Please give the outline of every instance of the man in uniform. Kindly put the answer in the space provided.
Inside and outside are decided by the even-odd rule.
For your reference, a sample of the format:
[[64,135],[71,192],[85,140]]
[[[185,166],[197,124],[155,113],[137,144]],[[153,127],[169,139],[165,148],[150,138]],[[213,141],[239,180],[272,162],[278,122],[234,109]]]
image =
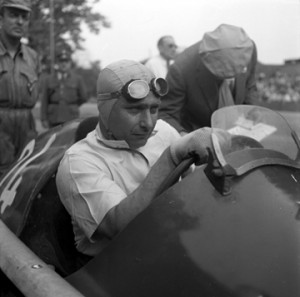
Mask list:
[[46,128],[53,127],[79,117],[79,106],[86,101],[86,92],[82,78],[71,70],[72,64],[71,57],[68,51],[63,50],[57,55],[58,68],[54,76],[48,76],[45,80],[43,87],[41,103],[41,119],[43,127]]
[[6,145],[0,145],[0,166],[1,170],[5,169],[12,161],[16,159],[28,141],[36,136],[35,122],[31,111],[37,101],[38,93],[37,87],[38,73],[38,57],[36,52],[21,42],[21,38],[25,36],[27,32],[29,23],[31,8],[31,4],[30,0],[1,0],[0,5],[0,116],[1,120],[0,127],[0,137],[5,140]]

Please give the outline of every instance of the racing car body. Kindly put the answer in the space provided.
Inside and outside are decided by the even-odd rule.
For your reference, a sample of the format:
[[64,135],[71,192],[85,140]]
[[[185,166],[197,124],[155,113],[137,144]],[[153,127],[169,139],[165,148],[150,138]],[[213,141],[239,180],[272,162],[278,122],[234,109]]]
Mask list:
[[[191,174],[175,183],[182,172],[176,172],[163,185],[153,203],[141,213],[98,255],[91,259],[82,259],[74,247],[70,218],[60,203],[54,180],[58,163],[67,147],[79,139],[80,120],[72,122],[43,134],[26,148],[18,162],[7,171],[0,181],[0,216],[5,225],[24,243],[47,264],[53,265],[57,273],[73,288],[85,296],[91,297],[102,296],[172,296],[291,297],[300,296],[300,284],[299,280],[300,262],[299,204],[300,200],[300,143],[297,134],[279,114],[262,107],[245,105],[228,107],[216,111],[212,118],[214,152],[207,163],[200,166]],[[219,129],[227,130],[226,141]],[[214,174],[216,168],[222,171],[220,176]]]

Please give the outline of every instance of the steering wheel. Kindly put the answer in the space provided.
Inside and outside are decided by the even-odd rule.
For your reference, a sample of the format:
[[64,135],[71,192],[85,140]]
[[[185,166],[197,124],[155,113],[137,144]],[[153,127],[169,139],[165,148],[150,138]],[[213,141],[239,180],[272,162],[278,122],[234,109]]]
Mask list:
[[155,197],[159,196],[161,194],[166,190],[177,182],[182,174],[192,165],[195,161],[194,157],[191,157],[182,161],[167,177],[162,183],[157,190]]
[[[195,162],[195,158],[191,157],[182,161],[167,177],[162,183],[158,189],[155,196],[156,197],[163,193],[166,190],[175,184],[186,170]],[[259,142],[249,137],[242,136],[238,135],[240,136],[233,137],[233,150],[239,149],[248,147],[250,148],[253,147],[259,148],[263,147]]]

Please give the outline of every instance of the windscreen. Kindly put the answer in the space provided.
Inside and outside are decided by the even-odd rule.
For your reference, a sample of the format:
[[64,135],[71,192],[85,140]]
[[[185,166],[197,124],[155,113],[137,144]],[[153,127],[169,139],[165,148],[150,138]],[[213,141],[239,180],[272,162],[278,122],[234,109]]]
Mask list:
[[[225,156],[231,152],[236,150],[262,148],[272,150],[283,153],[292,160],[296,160],[299,153],[299,148],[297,144],[298,140],[297,135],[291,128],[283,117],[278,113],[263,107],[247,105],[236,105],[223,108],[215,111],[212,117],[212,126],[214,129],[214,133],[218,140],[219,148],[214,148],[221,151],[222,155]],[[221,129],[227,132],[223,133],[217,129]]]

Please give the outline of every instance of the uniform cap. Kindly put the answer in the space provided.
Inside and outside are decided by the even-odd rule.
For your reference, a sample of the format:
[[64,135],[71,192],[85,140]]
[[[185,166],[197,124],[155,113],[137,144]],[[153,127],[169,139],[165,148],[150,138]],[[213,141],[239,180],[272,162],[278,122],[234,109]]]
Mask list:
[[23,10],[30,12],[31,10],[31,1],[29,0],[0,0],[1,2],[0,7],[6,7],[15,8]]
[[[135,61],[129,60],[121,60],[110,64],[103,69],[100,73],[98,77],[97,84],[97,93],[98,95],[116,92],[121,90],[124,85],[130,81],[136,79],[146,80],[149,84],[155,76],[147,67],[140,63]],[[112,98],[108,100],[101,100],[101,97],[98,96],[98,105],[99,113],[101,117],[103,123],[108,129],[108,120],[113,107],[116,102],[119,98]]]
[[220,78],[228,78],[233,77],[237,74],[246,72],[253,52],[254,44],[243,29],[232,25],[222,24],[213,31],[205,33],[201,43],[200,41],[199,53],[205,66],[206,66],[211,73]]
[[64,50],[60,51],[57,55],[57,59],[60,61],[68,61],[72,58],[71,57],[70,53],[66,50]]

